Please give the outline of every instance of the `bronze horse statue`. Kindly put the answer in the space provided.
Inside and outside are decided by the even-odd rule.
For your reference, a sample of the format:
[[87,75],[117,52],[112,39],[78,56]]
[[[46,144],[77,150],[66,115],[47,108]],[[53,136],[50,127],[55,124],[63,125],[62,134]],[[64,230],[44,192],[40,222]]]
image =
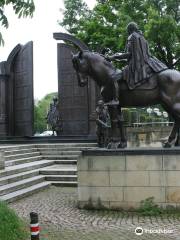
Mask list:
[[[178,145],[179,141],[180,113],[180,72],[172,69],[168,69],[156,74],[155,74],[146,82],[132,90],[129,89],[126,81],[122,80],[118,82],[119,88],[119,105],[115,111],[110,111],[110,116],[112,117],[112,121],[117,118],[118,110],[120,114],[121,107],[143,107],[157,104],[161,104],[162,106],[174,120],[173,128],[166,143],[164,143],[164,147],[170,147],[174,144]],[[92,78],[97,84],[101,90],[101,94],[105,103],[110,102],[113,98],[112,91],[113,87],[113,83],[112,76],[116,75],[121,74],[121,70],[115,68],[111,62],[107,61],[103,55],[86,50],[85,51],[81,51],[76,54],[72,56],[72,62],[77,74],[79,86],[84,87],[88,82],[88,77]],[[119,126],[120,128],[120,132],[121,144],[117,147],[126,147],[126,138],[123,130],[123,126]],[[113,115],[116,111],[116,117],[113,117]]]

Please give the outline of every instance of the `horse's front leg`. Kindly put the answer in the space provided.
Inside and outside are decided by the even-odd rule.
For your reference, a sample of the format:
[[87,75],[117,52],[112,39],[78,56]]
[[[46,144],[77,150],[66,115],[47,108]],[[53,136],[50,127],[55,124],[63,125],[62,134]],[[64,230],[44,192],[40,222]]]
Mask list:
[[120,108],[119,113],[118,117],[119,116],[118,122],[121,140],[120,145],[119,144],[118,148],[123,148],[127,147],[127,140],[126,133],[124,125],[124,119]]
[[111,126],[110,141],[107,147],[110,149],[123,148],[124,148],[128,145],[127,144],[124,127],[123,124],[123,119],[121,113],[121,107],[120,109],[119,105],[108,105],[108,108],[111,120]]

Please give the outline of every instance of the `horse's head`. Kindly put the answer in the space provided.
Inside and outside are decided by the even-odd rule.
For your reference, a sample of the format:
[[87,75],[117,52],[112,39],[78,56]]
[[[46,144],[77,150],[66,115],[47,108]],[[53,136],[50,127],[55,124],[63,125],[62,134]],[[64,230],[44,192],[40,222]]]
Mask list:
[[90,68],[88,60],[87,55],[84,51],[81,51],[76,54],[72,54],[72,60],[73,66],[76,71],[78,80],[78,84],[81,88],[82,87],[86,86],[88,82],[88,78],[90,71],[89,66]]
[[114,74],[115,70],[114,66],[108,61],[107,61],[103,55],[85,50],[86,51],[81,51],[74,55],[72,53],[72,61],[74,69],[76,70],[78,81],[79,86],[84,86],[86,85],[88,81],[88,77],[90,77],[96,81],[96,82],[100,87],[106,85],[110,80],[112,75]]

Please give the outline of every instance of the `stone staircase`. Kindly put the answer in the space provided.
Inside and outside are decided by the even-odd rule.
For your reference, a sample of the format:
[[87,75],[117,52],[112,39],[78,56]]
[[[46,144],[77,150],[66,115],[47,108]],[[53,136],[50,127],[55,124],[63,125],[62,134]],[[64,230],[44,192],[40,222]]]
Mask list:
[[44,145],[37,145],[40,152],[44,159],[53,161],[54,165],[44,168],[40,170],[40,174],[44,175],[46,180],[51,182],[51,184],[58,186],[77,186],[77,159],[79,156],[81,152],[81,150],[86,148],[93,147],[96,145],[91,143],[81,144],[75,143],[77,144],[61,144],[60,148],[58,143],[53,145],[53,146],[42,144]]
[[77,186],[77,159],[82,149],[95,147],[97,145],[93,143],[63,143],[59,144],[32,144],[1,147],[0,150],[4,152],[5,162],[5,169],[0,170],[0,200],[11,202],[39,191],[48,187],[52,184],[58,186]]

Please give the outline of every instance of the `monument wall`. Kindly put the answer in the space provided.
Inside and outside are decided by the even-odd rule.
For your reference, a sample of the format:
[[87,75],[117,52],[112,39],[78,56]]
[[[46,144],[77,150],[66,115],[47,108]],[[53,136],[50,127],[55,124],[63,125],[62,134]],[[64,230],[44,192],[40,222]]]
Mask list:
[[58,91],[60,104],[60,108],[61,116],[63,120],[63,130],[62,134],[69,135],[88,135],[89,130],[88,119],[88,91],[87,87],[82,88],[78,86],[78,83],[75,71],[72,65],[72,59],[71,52],[75,52],[73,47],[59,42],[58,47]]
[[0,63],[0,126],[0,136],[33,136],[33,115],[34,117],[33,109],[34,105],[33,92],[33,42],[28,42],[27,44],[23,45],[18,44],[11,52],[8,57],[6,61]]
[[6,108],[7,90],[7,85],[8,77],[6,75],[6,62],[1,62],[0,65],[0,135],[6,136],[7,134],[7,113]]
[[141,201],[154,196],[154,201],[161,206],[165,207],[169,205],[174,206],[180,206],[180,183],[179,179],[180,173],[180,149],[163,149],[153,148],[151,149],[130,149],[113,151],[115,150],[84,150],[78,161],[78,166],[77,170],[78,174],[78,197],[79,207],[84,208],[96,208],[119,209],[123,209],[130,210],[139,207]]
[[21,49],[16,57],[16,59],[13,67],[14,85],[13,107],[14,115],[14,135],[17,136],[32,136],[33,134],[33,115],[34,117],[33,108],[34,104],[33,89],[33,44],[34,43],[30,42],[25,45],[21,47]]
[[72,64],[72,53],[76,53],[80,50],[74,46],[88,50],[88,47],[82,42],[78,39],[68,34],[62,33],[54,33],[54,39],[64,41],[64,43],[58,43],[57,46],[58,77],[58,83],[59,105],[61,116],[63,124],[63,130],[62,135],[71,136],[80,136],[80,135],[88,137],[94,136],[96,135],[95,130],[96,129],[95,122],[96,117],[95,114],[96,105],[98,97],[98,90],[95,85],[94,81],[89,80],[88,86],[82,88],[78,86],[78,82],[76,74]]

